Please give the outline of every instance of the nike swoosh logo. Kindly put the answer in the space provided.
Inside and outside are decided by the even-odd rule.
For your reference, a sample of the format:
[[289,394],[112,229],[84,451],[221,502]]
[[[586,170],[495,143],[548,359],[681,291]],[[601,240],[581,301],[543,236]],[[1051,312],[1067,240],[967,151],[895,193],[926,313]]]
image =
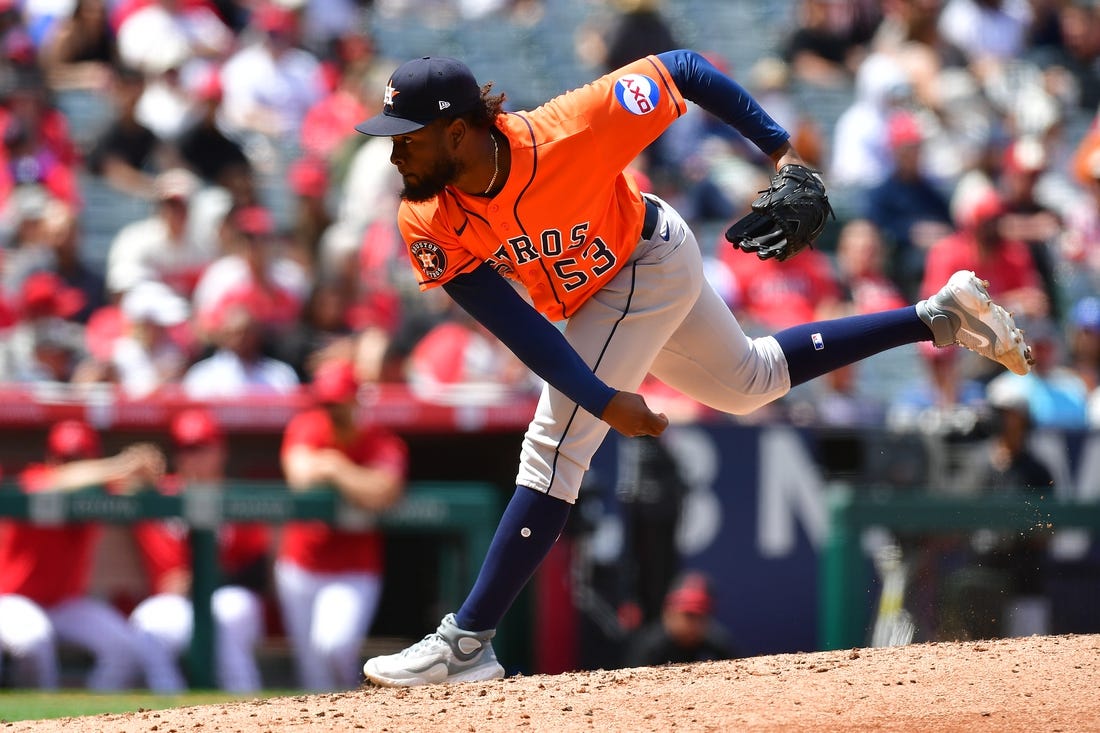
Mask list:
[[987,336],[969,331],[969,334],[977,344],[975,348],[984,349],[989,348],[991,341]]

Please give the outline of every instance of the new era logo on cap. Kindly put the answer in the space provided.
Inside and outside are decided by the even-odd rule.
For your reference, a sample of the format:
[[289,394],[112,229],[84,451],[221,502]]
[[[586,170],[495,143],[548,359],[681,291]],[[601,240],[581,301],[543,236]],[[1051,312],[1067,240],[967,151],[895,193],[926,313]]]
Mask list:
[[356,131],[375,136],[390,136],[403,134],[417,130],[444,116],[457,116],[472,110],[480,103],[481,90],[470,69],[461,61],[444,57],[423,57],[405,63],[396,70],[390,79],[383,96],[383,109],[381,113],[356,126]]

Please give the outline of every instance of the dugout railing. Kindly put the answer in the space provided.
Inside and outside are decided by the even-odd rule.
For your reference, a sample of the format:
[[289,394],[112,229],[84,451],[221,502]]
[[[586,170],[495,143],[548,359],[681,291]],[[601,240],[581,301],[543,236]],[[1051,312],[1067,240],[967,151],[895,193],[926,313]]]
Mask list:
[[861,544],[863,532],[871,528],[880,528],[899,534],[969,532],[984,529],[1026,532],[1071,529],[1100,530],[1100,503],[1009,495],[970,497],[938,496],[923,492],[837,489],[829,496],[829,530],[825,546],[819,557],[819,637],[823,649],[832,650],[866,646],[872,604],[868,603],[873,574],[872,565]]
[[189,524],[193,561],[194,632],[188,660],[192,687],[199,689],[214,689],[213,638],[210,598],[218,583],[216,531],[222,523],[253,522],[280,524],[294,520],[319,520],[347,529],[375,527],[389,534],[407,533],[428,535],[439,544],[438,595],[444,605],[457,608],[466,590],[472,586],[490,542],[500,513],[499,492],[490,484],[474,482],[412,482],[400,503],[385,512],[373,514],[350,505],[331,490],[291,492],[284,483],[229,480],[219,486],[190,486],[178,495],[169,496],[150,490],[121,495],[95,488],[69,493],[22,493],[15,484],[0,485],[0,516],[46,526],[80,522],[131,524],[145,520],[180,518]]

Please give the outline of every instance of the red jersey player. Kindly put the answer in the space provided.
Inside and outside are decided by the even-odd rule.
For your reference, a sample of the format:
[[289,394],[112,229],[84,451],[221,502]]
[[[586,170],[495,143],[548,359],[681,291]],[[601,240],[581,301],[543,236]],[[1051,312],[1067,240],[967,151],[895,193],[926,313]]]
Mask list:
[[[215,590],[210,600],[215,629],[215,675],[220,688],[233,692],[255,692],[263,686],[254,650],[265,634],[262,593],[267,572],[271,530],[263,524],[228,524],[218,529],[219,568],[225,583]],[[192,569],[188,527],[181,521],[139,522],[133,530],[153,594],[141,602],[131,614],[131,623],[175,660],[190,646],[193,630],[193,608],[190,596]],[[227,450],[224,432],[212,412],[205,408],[193,407],[176,414],[169,427],[175,451],[176,473],[161,482],[160,490],[170,493],[220,485],[224,481]],[[173,685],[179,690],[187,686],[177,667],[172,670]]]
[[[55,645],[61,641],[87,650],[95,660],[85,684],[93,690],[121,690],[140,683],[142,675],[157,691],[167,691],[156,671],[162,666],[154,651],[147,648],[122,614],[104,601],[87,595],[100,526],[88,523],[44,526],[6,519],[0,523],[0,647],[15,660],[17,676],[47,690],[60,684]],[[111,457],[102,457],[99,437],[92,427],[80,421],[68,420],[54,424],[47,434],[45,462],[28,466],[18,479],[25,492],[61,492],[101,486],[125,490],[158,480],[163,471],[163,457],[153,445],[136,444]]]
[[[359,682],[357,659],[361,643],[370,628],[380,597],[383,567],[383,537],[376,531],[345,531],[320,522],[299,522],[286,524],[274,571],[285,626],[295,653],[302,686],[311,690],[350,689]],[[318,406],[294,417],[285,430],[281,454],[283,471],[292,490],[301,491],[332,486],[351,504],[373,511],[383,510],[401,498],[407,467],[407,448],[400,438],[379,428],[361,428],[354,417],[359,384],[351,362],[339,358],[320,365],[310,386]]]

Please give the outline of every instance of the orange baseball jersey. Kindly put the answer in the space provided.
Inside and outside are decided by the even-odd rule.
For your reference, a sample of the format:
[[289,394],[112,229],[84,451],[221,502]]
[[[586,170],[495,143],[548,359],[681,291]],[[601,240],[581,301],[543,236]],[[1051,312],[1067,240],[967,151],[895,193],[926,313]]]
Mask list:
[[401,202],[398,221],[422,289],[432,288],[488,262],[497,272],[525,286],[536,309],[552,320],[566,319],[619,271],[640,238],[645,209],[639,187],[623,170],[676,119],[686,111],[686,103],[661,61],[652,55],[558,97],[533,111],[501,114],[496,124],[510,142],[511,166],[506,186],[491,199],[465,194],[451,187],[428,202]]

